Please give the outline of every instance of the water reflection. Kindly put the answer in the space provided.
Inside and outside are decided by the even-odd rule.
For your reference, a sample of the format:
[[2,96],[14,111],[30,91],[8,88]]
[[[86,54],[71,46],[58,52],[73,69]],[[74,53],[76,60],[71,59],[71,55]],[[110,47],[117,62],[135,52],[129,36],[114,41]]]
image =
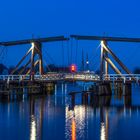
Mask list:
[[72,128],[71,132],[72,130],[72,137],[71,135],[72,139],[72,140],[76,140],[76,125],[75,118],[72,118],[72,125],[71,130]]
[[31,124],[30,129],[30,140],[36,140],[37,133],[36,130],[36,126],[37,128],[36,123],[35,112],[34,107],[35,109],[35,102],[33,98],[31,98],[30,101],[30,126]]
[[38,102],[37,103],[34,96],[31,96],[30,99],[30,140],[33,140],[40,139],[38,140],[42,139],[42,134],[43,120],[44,104],[44,98],[40,98],[40,101]]
[[[131,117],[132,110],[135,111],[140,109],[140,107],[133,105],[132,104],[132,99],[131,95],[129,96],[124,96],[121,94],[110,96],[98,96],[91,94],[85,93],[85,95],[81,94],[80,93],[79,98],[82,98],[81,103],[83,105],[79,105],[79,103],[76,103],[76,95],[73,94],[71,97],[71,105],[68,107],[66,107],[66,126],[67,124],[66,131],[67,139],[71,139],[67,136],[71,136],[72,140],[73,138],[78,139],[90,139],[88,135],[89,135],[89,131],[91,131],[89,125],[90,127],[89,120],[87,119],[93,119],[93,120],[99,116],[100,136],[100,140],[108,140],[109,138],[109,131],[110,125],[112,126],[117,124],[118,118],[122,116],[124,113],[124,111],[127,116],[129,111],[130,117]],[[76,131],[76,135],[74,135],[73,136],[73,130],[72,132],[68,131],[68,130],[71,124],[72,129],[73,127],[73,121],[75,122],[76,130],[74,128],[74,134],[75,134]],[[109,117],[111,115],[112,111],[116,116],[117,117],[111,118],[111,122],[108,120],[110,120]],[[96,131],[98,130],[98,126],[96,126],[95,130]],[[87,118],[89,117],[93,117],[94,118]],[[90,135],[91,135],[94,137],[91,133]],[[70,120],[71,122],[71,123],[69,122]],[[74,113],[69,113],[72,112]],[[127,113],[126,111],[127,109]],[[93,116],[92,114],[93,112]]]
[[36,130],[37,132],[36,127],[37,127],[36,124],[35,116],[33,114],[31,117],[31,121],[30,134],[30,140],[36,140],[37,133]]
[[[69,111],[69,107],[66,107],[66,122],[65,126],[66,125],[65,129],[66,133],[66,139],[70,139],[70,136],[72,140],[80,139],[85,137],[84,133],[86,125],[86,119],[85,121],[86,112],[85,107],[81,106],[75,106],[74,110]],[[72,128],[70,132],[69,129],[69,128]],[[77,134],[79,135],[76,135]]]
[[[0,133],[0,137],[2,137],[3,132],[3,128],[7,133],[10,129],[12,132],[9,134],[17,136],[19,132],[18,140],[19,139],[42,140],[48,139],[49,140],[55,139],[68,140],[88,140],[92,139],[103,140],[107,140],[111,139],[115,140],[120,139],[126,139],[126,137],[123,137],[119,134],[123,131],[124,136],[128,135],[127,139],[132,139],[131,133],[124,133],[129,131],[130,126],[135,128],[140,129],[139,125],[140,121],[139,117],[140,103],[136,104],[134,102],[137,98],[140,99],[140,95],[132,98],[131,96],[124,96],[121,94],[109,96],[95,96],[92,94],[88,94],[85,96],[79,94],[70,100],[70,96],[61,92],[66,90],[60,86],[56,86],[56,90],[54,95],[46,96],[31,96],[24,99],[24,103],[21,99],[14,101],[8,101],[8,105],[6,101],[0,102],[0,113],[1,111],[0,119],[3,122],[0,122],[0,129],[2,133]],[[18,133],[14,132],[12,130],[12,125],[14,125],[17,124],[16,129]],[[132,132],[139,136],[140,136],[140,133]],[[24,129],[25,134],[22,133]],[[14,121],[11,119],[16,118]],[[67,91],[70,89],[67,87]]]
[[104,111],[104,108],[100,108],[100,139],[103,140],[108,140],[108,136],[109,126],[109,120],[108,115],[109,117],[108,112],[108,111],[106,108]]
[[106,140],[105,128],[105,124],[103,123],[101,123],[101,130],[100,139],[102,140]]
[[[89,125],[88,122],[88,118],[89,112],[91,116],[89,117],[93,117],[96,116],[96,113],[100,116],[100,139],[103,140],[108,140],[109,123],[109,114],[108,109],[104,108],[100,108],[97,110],[95,110],[99,112],[94,112],[95,114],[92,116],[90,111],[92,110],[87,110],[87,107],[85,106],[75,106],[74,110],[69,111],[68,107],[66,107],[66,126],[65,131],[66,129],[66,139],[70,139],[70,136],[72,140],[81,139],[88,139],[88,131],[90,131],[92,130],[88,130]],[[72,128],[70,132],[69,129],[69,128]]]

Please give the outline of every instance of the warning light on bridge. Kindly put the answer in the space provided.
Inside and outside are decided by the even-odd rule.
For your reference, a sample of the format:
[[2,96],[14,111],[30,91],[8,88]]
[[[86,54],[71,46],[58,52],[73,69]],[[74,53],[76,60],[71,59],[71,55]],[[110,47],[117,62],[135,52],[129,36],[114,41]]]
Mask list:
[[72,64],[70,68],[71,72],[76,72],[77,70],[77,68],[75,64]]

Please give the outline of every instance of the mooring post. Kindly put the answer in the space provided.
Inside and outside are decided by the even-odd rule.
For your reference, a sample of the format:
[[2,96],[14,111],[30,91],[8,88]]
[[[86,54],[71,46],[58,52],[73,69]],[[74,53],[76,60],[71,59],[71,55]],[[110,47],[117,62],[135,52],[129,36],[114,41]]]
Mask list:
[[100,84],[99,82],[98,89],[99,87],[98,94],[99,95],[112,95],[112,92],[110,83],[105,82],[101,82]]
[[128,96],[126,95],[131,96],[132,92],[132,84],[130,83],[125,83],[123,89],[124,87],[123,94],[124,95],[125,95]]
[[132,99],[131,95],[127,96],[124,96],[124,103],[125,107],[131,107],[132,103]]
[[73,94],[71,95],[71,99],[72,107],[76,106],[75,105],[75,94]]

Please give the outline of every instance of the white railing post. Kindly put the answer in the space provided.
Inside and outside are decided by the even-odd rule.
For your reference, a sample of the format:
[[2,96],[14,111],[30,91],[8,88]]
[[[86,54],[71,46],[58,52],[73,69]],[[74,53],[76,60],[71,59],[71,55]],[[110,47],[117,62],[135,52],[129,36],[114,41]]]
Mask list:
[[124,77],[124,81],[123,81],[125,85],[126,80],[126,77]]

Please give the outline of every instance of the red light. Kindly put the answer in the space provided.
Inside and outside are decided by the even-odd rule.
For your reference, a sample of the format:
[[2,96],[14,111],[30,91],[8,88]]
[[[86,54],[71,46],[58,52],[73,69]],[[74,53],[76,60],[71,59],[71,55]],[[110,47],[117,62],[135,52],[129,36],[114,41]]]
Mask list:
[[76,72],[77,69],[75,64],[72,64],[70,68],[71,72]]

